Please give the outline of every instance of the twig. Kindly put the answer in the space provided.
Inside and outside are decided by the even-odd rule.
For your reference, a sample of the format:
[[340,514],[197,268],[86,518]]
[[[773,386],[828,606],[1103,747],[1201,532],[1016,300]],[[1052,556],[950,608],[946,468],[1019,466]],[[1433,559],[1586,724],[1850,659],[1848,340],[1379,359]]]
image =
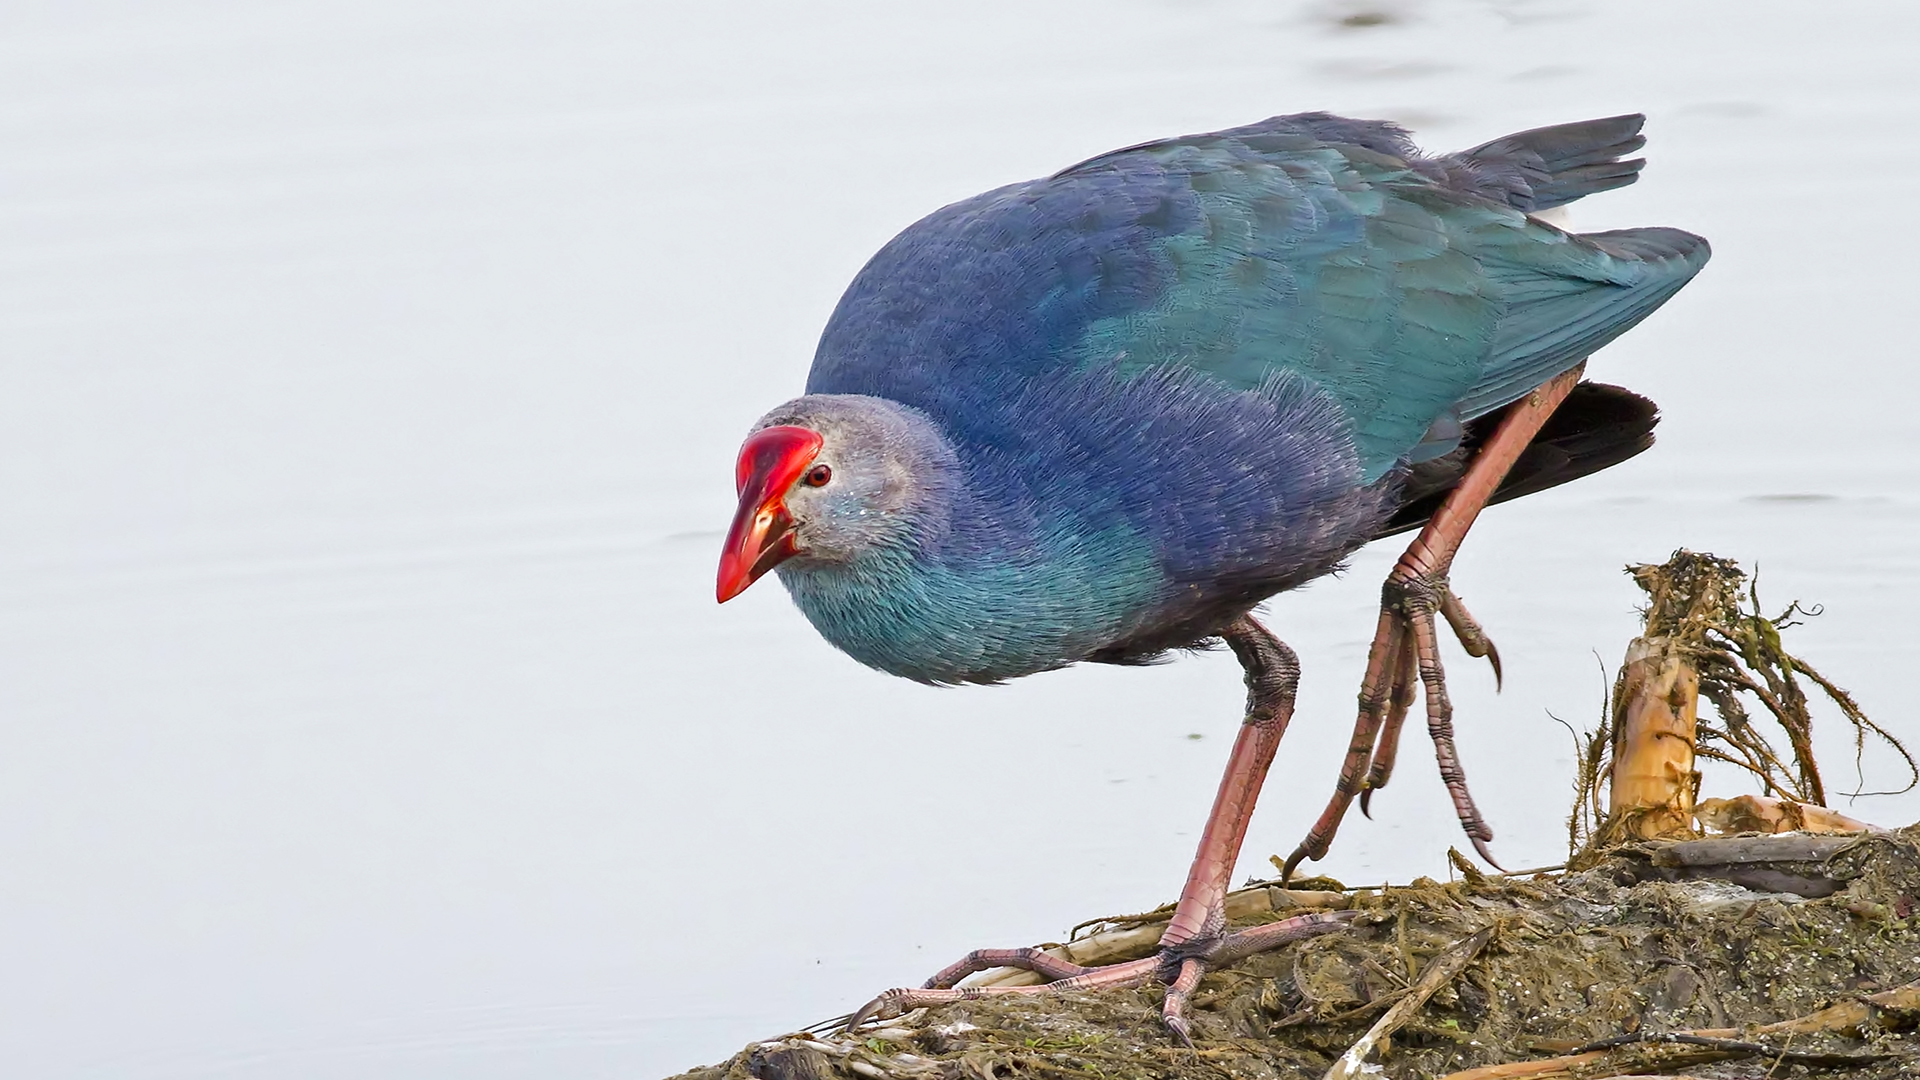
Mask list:
[[1439,989],[1453,980],[1480,952],[1493,937],[1494,927],[1488,926],[1453,945],[1431,961],[1410,990],[1334,1063],[1325,1075],[1325,1080],[1356,1080],[1366,1074],[1365,1061],[1375,1048],[1411,1019]]
[[1764,836],[1713,838],[1678,842],[1655,849],[1651,856],[1654,865],[1666,867],[1694,867],[1786,862],[1821,863],[1864,841],[1860,835],[1827,835],[1781,834]]

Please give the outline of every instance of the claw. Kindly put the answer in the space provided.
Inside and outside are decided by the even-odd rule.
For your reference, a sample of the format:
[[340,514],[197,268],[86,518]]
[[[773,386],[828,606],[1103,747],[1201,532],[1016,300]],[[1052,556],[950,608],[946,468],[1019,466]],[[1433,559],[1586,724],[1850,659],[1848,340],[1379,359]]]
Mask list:
[[1196,957],[1188,957],[1181,962],[1178,975],[1166,990],[1162,1006],[1162,1019],[1177,1040],[1189,1048],[1193,1048],[1190,1026],[1184,1015],[1185,1006],[1206,970],[1205,962]]
[[903,988],[894,988],[886,991],[859,1008],[847,1018],[842,1031],[851,1032],[873,1021],[894,1019],[904,1014],[908,1009],[903,1006],[903,1000],[909,991]]
[[1492,856],[1486,840],[1476,836],[1469,836],[1471,842],[1479,857],[1498,872],[1504,874],[1509,872]]
[[1283,888],[1292,878],[1294,871],[1303,860],[1310,856],[1304,845],[1294,850],[1285,861],[1281,869],[1280,883]]
[[1195,1045],[1192,1039],[1190,1027],[1187,1021],[1181,1016],[1163,1014],[1163,1023],[1169,1030],[1175,1040],[1188,1049],[1194,1049]]
[[852,1014],[843,1014],[839,1016],[819,1021],[799,1029],[802,1032],[812,1035],[822,1035],[834,1032],[846,1030],[849,1022],[852,1018]]

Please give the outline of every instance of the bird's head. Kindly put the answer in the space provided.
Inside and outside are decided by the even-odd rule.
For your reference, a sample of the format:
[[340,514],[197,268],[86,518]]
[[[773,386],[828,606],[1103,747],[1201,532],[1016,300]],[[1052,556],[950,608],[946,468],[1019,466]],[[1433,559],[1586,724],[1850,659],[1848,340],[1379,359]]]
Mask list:
[[849,562],[872,550],[904,543],[921,531],[929,508],[955,467],[951,449],[923,413],[894,402],[860,395],[809,395],[785,404],[761,418],[740,449],[735,472],[739,503],[721,553],[716,594],[722,604],[742,592],[763,574],[789,560]]

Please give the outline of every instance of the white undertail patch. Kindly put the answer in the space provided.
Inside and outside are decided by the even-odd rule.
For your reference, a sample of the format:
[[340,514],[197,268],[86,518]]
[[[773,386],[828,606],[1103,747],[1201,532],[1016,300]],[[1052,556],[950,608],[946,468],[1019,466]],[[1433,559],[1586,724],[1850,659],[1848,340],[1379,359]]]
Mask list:
[[1533,212],[1528,215],[1535,221],[1552,226],[1567,232],[1573,232],[1570,209],[1570,204],[1563,204],[1547,209]]

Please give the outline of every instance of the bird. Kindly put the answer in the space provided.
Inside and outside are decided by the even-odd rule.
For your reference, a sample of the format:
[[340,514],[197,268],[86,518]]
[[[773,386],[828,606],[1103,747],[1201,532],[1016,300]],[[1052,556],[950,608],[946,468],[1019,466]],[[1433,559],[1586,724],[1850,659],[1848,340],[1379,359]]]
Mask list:
[[[1666,226],[1577,233],[1553,221],[1567,203],[1637,181],[1645,117],[1633,114],[1527,130],[1457,153],[1425,155],[1399,124],[1312,112],[1126,147],[949,205],[905,228],[857,273],[826,323],[803,392],[755,422],[735,461],[737,505],[720,557],[715,595],[723,604],[770,571],[825,640],[866,666],[931,685],[991,684],[1080,663],[1141,664],[1224,643],[1243,666],[1248,704],[1181,896],[1153,957],[1084,968],[1033,949],[977,950],[915,989],[890,989],[853,1014],[848,1026],[964,997],[1163,982],[1162,1019],[1174,1037],[1191,1044],[1187,998],[1208,969],[1343,925],[1345,916],[1324,913],[1229,933],[1223,901],[1257,795],[1293,712],[1299,657],[1253,615],[1262,602],[1336,570],[1369,541],[1418,529],[1384,584],[1352,739],[1330,804],[1284,867],[1324,856],[1349,805],[1388,783],[1404,718],[1420,699],[1456,816],[1484,858],[1493,834],[1471,799],[1455,748],[1435,618],[1499,674],[1499,655],[1449,583],[1451,560],[1481,509],[1605,469],[1650,447],[1658,408],[1632,390],[1582,379],[1589,356],[1671,299],[1709,260],[1704,238]],[[967,973],[1023,966],[1050,980],[1037,987],[956,987]]]

